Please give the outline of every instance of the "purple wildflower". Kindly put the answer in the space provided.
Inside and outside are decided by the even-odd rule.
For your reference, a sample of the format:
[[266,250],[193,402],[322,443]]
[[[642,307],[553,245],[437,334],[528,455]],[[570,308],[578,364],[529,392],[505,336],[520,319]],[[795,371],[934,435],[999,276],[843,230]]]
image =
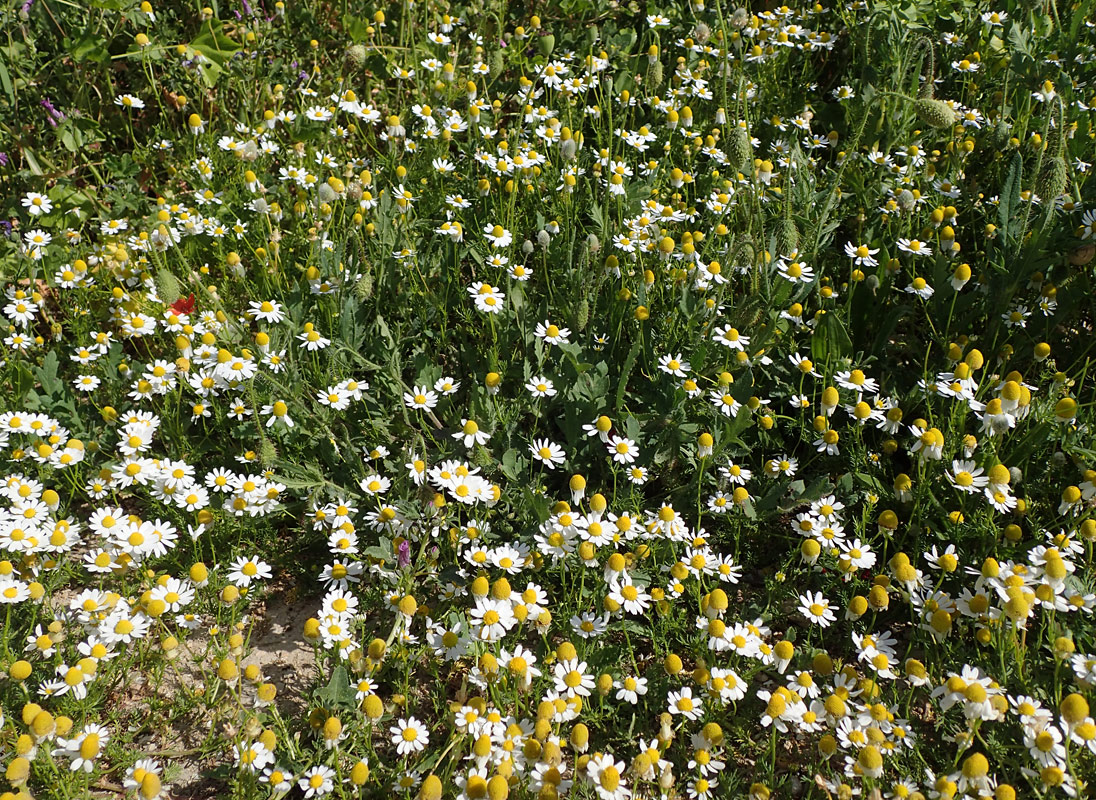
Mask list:
[[49,98],[44,98],[39,102],[46,110],[49,116],[47,118],[52,127],[57,127],[58,123],[66,118],[65,114],[59,111],[52,103]]

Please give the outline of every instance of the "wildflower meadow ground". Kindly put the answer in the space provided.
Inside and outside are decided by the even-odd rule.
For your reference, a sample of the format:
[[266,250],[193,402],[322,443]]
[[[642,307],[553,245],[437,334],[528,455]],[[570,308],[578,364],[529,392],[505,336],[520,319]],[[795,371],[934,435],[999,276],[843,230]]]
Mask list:
[[39,798],[486,798],[938,800],[1087,797],[1096,785],[1096,446],[1094,406],[1096,2],[885,0],[738,7],[720,0],[493,3],[482,0],[238,0],[207,6],[128,0],[15,0],[0,9],[0,696],[0,800]]

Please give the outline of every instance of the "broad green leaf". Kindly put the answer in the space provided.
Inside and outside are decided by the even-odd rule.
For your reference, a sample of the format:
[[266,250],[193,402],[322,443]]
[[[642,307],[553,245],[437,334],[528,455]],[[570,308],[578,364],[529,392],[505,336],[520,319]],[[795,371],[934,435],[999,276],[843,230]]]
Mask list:
[[10,101],[14,102],[15,98],[14,90],[10,75],[4,62],[0,59],[0,86],[2,86],[5,93],[8,97]]
[[505,452],[501,461],[500,467],[504,475],[513,480],[517,480],[520,472],[527,460],[520,454],[518,450],[511,448]]
[[625,53],[630,52],[637,39],[637,32],[632,28],[623,28],[608,38],[610,49]]
[[359,43],[366,40],[369,36],[367,31],[370,26],[369,20],[352,14],[348,14],[343,17],[343,28],[354,43]]
[[236,42],[223,33],[223,24],[217,20],[210,20],[204,25],[201,33],[190,42],[190,48],[202,56],[205,60],[200,63],[201,72],[206,83],[211,87],[215,85],[223,71],[225,65],[240,48]]
[[44,172],[32,150],[25,146],[22,150],[23,156],[27,163],[27,164],[33,175],[40,177],[44,174]]
[[65,385],[57,378],[58,364],[58,357],[55,350],[50,350],[44,358],[42,366],[35,370],[38,379],[45,393],[52,396],[62,394]]
[[813,481],[809,486],[805,486],[804,482],[800,480],[793,481],[789,487],[793,493],[792,497],[781,503],[779,507],[781,511],[787,512],[799,506],[816,500],[834,491],[834,486],[827,476],[821,476]]
[[821,318],[811,338],[811,346],[812,356],[819,365],[829,363],[831,359],[846,357],[851,355],[852,347],[852,342],[848,332],[839,315],[835,313],[824,313]]
[[69,152],[75,152],[79,149],[79,145],[76,140],[73,131],[67,127],[60,131],[60,138],[63,145]]
[[356,691],[350,684],[348,673],[344,666],[340,665],[333,670],[332,675],[327,685],[316,692],[318,698],[329,708],[353,708],[356,704]]
[[1030,41],[1030,31],[1022,24],[1014,20],[1008,35],[1008,40],[1011,47],[1028,57],[1032,57]]
[[199,71],[202,76],[204,82],[209,88],[213,88],[219,80],[223,72],[221,66],[214,62],[204,62],[199,65]]
[[15,390],[15,396],[19,398],[23,397],[34,388],[34,378],[29,368],[23,362],[15,362],[14,367],[13,387]]
[[76,63],[91,61],[101,63],[109,59],[109,55],[104,38],[93,23],[78,37],[74,40],[66,40],[66,48]]

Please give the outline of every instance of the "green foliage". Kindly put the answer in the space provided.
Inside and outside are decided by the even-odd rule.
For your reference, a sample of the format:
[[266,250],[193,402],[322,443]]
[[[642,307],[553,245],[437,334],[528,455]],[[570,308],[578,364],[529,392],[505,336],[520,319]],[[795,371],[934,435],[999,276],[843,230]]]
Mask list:
[[[0,10],[1,243],[0,360],[0,595],[5,607],[0,690],[5,790],[26,785],[34,797],[137,796],[414,796],[433,774],[447,797],[547,797],[557,776],[576,798],[980,796],[1007,782],[1022,796],[1086,795],[1096,766],[1086,725],[1065,719],[1068,695],[1092,697],[1096,449],[1093,445],[1093,244],[1091,0],[1065,7],[927,0],[756,12],[703,1],[658,8],[571,0],[537,10],[479,3],[165,5],[39,1]],[[1064,731],[1064,755],[1033,745],[1043,723]],[[84,767],[73,759],[99,723],[108,737]],[[1025,696],[1046,710],[1019,714]]]

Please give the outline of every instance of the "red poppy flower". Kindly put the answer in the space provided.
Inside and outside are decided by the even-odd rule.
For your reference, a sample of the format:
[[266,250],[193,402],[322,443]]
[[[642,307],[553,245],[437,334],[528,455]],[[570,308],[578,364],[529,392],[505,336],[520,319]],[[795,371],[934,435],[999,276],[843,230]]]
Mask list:
[[192,292],[187,298],[180,298],[170,305],[170,307],[175,314],[189,314],[193,311],[195,303],[195,296]]

